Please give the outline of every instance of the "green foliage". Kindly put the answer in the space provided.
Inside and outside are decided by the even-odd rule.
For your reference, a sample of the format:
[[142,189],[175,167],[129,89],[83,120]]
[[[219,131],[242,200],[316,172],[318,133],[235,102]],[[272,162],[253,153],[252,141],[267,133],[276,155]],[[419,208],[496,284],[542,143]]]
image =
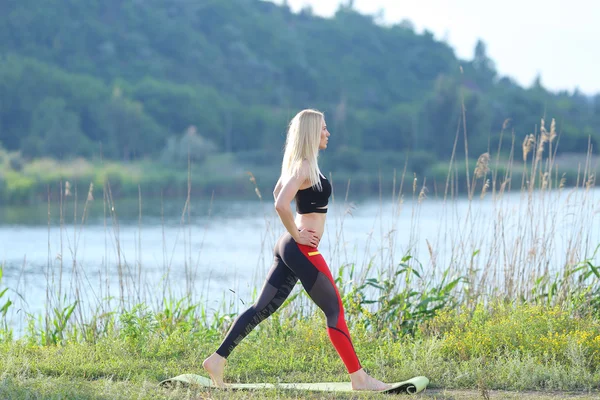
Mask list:
[[191,331],[196,322],[195,315],[198,305],[187,305],[188,301],[185,297],[179,300],[169,299],[165,299],[163,303],[163,310],[157,314],[157,318],[161,331],[168,335],[179,329],[183,329],[187,331]]
[[88,155],[89,143],[89,139],[83,135],[80,129],[80,123],[79,116],[73,112],[66,109],[66,103],[64,99],[60,98],[48,98],[41,101],[33,112],[31,120],[30,133],[26,138],[22,140],[21,148],[24,155],[31,157],[38,157],[49,154],[62,158],[74,155]]
[[573,267],[567,269],[561,273],[557,273],[553,276],[544,275],[537,279],[532,289],[532,298],[535,303],[551,307],[566,303],[572,307],[577,313],[590,314],[600,318],[600,266],[593,265],[592,261],[596,259],[596,255],[600,249],[599,244],[590,258],[580,262]]
[[76,4],[55,0],[40,3],[32,0],[6,2],[0,15],[0,142],[10,151],[21,150],[26,157],[135,159],[159,157],[189,126],[196,126],[200,135],[216,145],[218,151],[233,152],[261,151],[280,152],[287,122],[300,108],[315,107],[325,111],[333,135],[329,149],[340,161],[339,166],[355,172],[359,167],[356,153],[361,151],[411,153],[429,153],[437,159],[449,159],[458,127],[461,133],[457,154],[464,153],[461,116],[464,106],[470,154],[480,154],[495,146],[503,122],[509,118],[517,139],[533,131],[542,116],[556,117],[560,130],[562,151],[585,152],[590,137],[595,146],[600,139],[598,99],[589,99],[579,93],[550,93],[538,82],[530,88],[521,88],[509,78],[499,76],[483,42],[478,41],[471,60],[457,60],[453,50],[427,32],[417,35],[409,22],[388,26],[377,25],[375,17],[361,14],[349,6],[341,5],[333,17],[325,20],[306,11],[295,14],[287,7],[268,2],[236,0],[174,3],[155,0],[134,2],[84,0]]
[[27,339],[29,343],[34,345],[49,346],[64,345],[66,341],[76,339],[70,329],[70,322],[78,303],[76,300],[75,302],[65,307],[57,306],[48,310],[48,315],[43,319],[41,315],[37,316],[28,314]]
[[145,349],[148,340],[155,332],[159,325],[152,310],[147,306],[143,304],[137,304],[130,310],[126,310],[120,315],[119,319],[121,326],[119,333],[122,339],[127,341],[134,349]]
[[588,368],[595,369],[600,365],[600,325],[596,319],[577,317],[557,306],[552,307],[525,305],[511,305],[496,303],[492,307],[479,305],[472,311],[445,311],[422,327],[422,332],[427,335],[434,333],[444,339],[441,351],[448,358],[465,360],[479,357],[500,358],[510,354],[532,357],[541,363],[556,362],[570,366],[584,365]]
[[127,160],[140,158],[144,155],[154,152],[163,144],[165,135],[162,128],[145,112],[142,104],[122,96],[120,88],[115,88],[113,95],[107,102],[101,105],[94,111],[93,118],[96,123],[103,131],[99,136],[99,140],[102,145],[102,152],[110,156]]
[[[358,283],[353,279],[354,267],[350,269],[350,285],[348,289],[344,288],[342,298],[346,312],[350,319],[375,332],[388,332],[395,336],[410,334],[414,334],[416,329],[423,323],[434,318],[439,310],[452,309],[457,305],[456,294],[454,290],[459,283],[466,280],[461,277],[449,277],[447,271],[443,275],[439,283],[432,285],[422,278],[423,270],[421,264],[417,262],[415,267],[411,266],[411,256],[405,256],[395,269],[384,275],[376,278],[368,278]],[[341,285],[343,278],[344,268],[340,268],[336,284]]]
[[65,341],[65,330],[67,329],[67,325],[72,316],[75,309],[78,303],[76,300],[75,302],[63,308],[55,307],[53,310],[53,314],[51,320],[51,326],[47,327],[46,337],[42,339],[42,343],[46,345],[55,345]]
[[7,314],[10,308],[14,304],[8,296],[8,292],[9,288],[3,288],[1,284],[2,284],[2,280],[4,268],[2,264],[0,264],[0,312],[1,316],[0,327],[0,342],[12,340],[12,329],[9,325],[7,319]]
[[[523,397],[523,391],[551,390],[554,397],[557,390],[590,390],[600,383],[597,355],[600,335],[598,321],[590,316],[574,317],[561,309],[530,305],[513,306],[497,303],[492,307],[480,305],[474,310],[444,310],[428,323],[422,325],[417,338],[406,336],[385,340],[380,332],[370,332],[360,327],[352,328],[352,338],[364,368],[376,377],[385,381],[398,381],[417,374],[430,377],[432,388],[461,388],[460,397],[464,397],[465,389],[484,388],[521,391],[515,395]],[[100,397],[121,398],[195,398],[207,395],[223,398],[238,398],[234,392],[201,392],[158,389],[157,383],[163,379],[186,372],[201,373],[201,361],[217,347],[224,332],[217,332],[213,338],[190,335],[176,329],[167,334],[158,327],[153,333],[148,333],[140,348],[132,348],[130,339],[117,334],[104,337],[93,343],[70,341],[63,346],[33,346],[21,340],[0,344],[0,366],[5,374],[0,392],[10,399],[14,393],[50,393],[56,397],[95,398]],[[278,382],[284,376],[287,381],[309,382],[317,380],[347,381],[347,372],[328,339],[323,319],[314,317],[291,320],[278,312],[246,337],[229,358],[225,379],[229,382]],[[275,392],[273,398],[288,398],[285,392]],[[166,307],[185,309],[174,302]],[[289,393],[290,398],[296,398],[298,393]],[[270,393],[260,391],[260,398]],[[242,398],[246,398],[252,393],[244,392]]]
[[[93,183],[92,196],[102,201],[102,194],[110,189],[114,198],[137,198],[140,189],[144,197],[155,198],[163,195],[169,197],[186,196],[188,188],[188,158],[187,145],[183,145],[171,152],[165,151],[165,164],[148,161],[139,161],[126,163],[111,161],[90,161],[80,158],[58,162],[49,158],[38,159],[24,165],[20,172],[0,166],[0,194],[0,202],[16,204],[28,204],[48,201],[48,194],[51,201],[58,201],[61,185],[69,182],[72,194],[85,199]],[[210,153],[206,150],[213,148],[211,143],[203,139],[199,139],[191,146],[198,151],[191,155],[191,174],[192,194],[211,195],[213,191],[217,194],[241,197],[255,196],[252,188],[245,177],[245,170],[237,161],[233,153]],[[167,154],[170,154],[177,159],[167,163]]]

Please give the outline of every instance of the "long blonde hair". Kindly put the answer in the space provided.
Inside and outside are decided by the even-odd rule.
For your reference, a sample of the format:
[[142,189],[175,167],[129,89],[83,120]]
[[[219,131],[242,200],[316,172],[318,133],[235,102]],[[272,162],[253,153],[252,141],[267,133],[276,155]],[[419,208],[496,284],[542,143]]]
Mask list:
[[324,116],[321,112],[311,109],[306,109],[299,112],[291,121],[288,129],[282,166],[282,177],[288,177],[297,176],[302,165],[303,160],[307,160],[309,167],[309,179],[312,186],[316,186],[321,192],[320,170],[317,163],[322,126]]

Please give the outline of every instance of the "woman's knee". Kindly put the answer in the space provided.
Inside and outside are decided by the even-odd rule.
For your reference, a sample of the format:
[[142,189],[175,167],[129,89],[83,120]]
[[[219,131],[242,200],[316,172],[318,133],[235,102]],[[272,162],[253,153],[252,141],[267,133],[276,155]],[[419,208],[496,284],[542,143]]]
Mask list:
[[339,316],[339,310],[338,306],[337,301],[332,301],[325,304],[319,304],[320,309],[324,312],[327,322],[327,326],[336,327]]

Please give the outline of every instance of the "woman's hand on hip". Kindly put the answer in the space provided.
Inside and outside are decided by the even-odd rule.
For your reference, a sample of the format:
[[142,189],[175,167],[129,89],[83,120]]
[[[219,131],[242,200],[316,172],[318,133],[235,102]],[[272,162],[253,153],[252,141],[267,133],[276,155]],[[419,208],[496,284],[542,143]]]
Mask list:
[[308,229],[302,229],[299,233],[299,240],[296,242],[299,244],[315,247],[315,248],[319,246],[320,238],[316,235],[316,231]]

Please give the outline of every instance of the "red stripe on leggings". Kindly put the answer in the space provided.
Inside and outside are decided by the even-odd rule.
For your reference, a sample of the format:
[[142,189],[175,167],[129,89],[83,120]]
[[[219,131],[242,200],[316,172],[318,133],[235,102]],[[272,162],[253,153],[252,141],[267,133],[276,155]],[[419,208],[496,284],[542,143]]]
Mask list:
[[307,255],[318,250],[314,247],[298,244],[299,249],[306,257],[317,269],[317,270],[325,275],[334,287],[337,297],[339,308],[338,318],[336,326],[327,328],[328,336],[345,365],[349,373],[355,372],[362,368],[355,352],[344,316],[343,304],[338,290],[332,275],[328,266],[321,254],[311,256]]

